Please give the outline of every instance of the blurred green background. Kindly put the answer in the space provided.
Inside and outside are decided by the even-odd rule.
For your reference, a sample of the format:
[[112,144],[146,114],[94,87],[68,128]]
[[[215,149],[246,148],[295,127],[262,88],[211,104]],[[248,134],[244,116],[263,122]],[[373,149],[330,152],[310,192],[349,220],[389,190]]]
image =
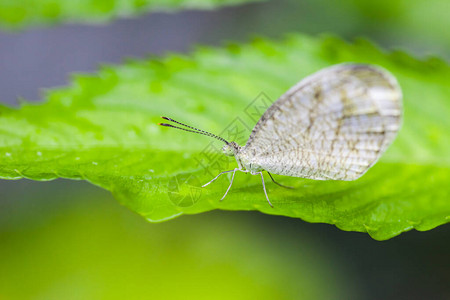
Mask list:
[[[450,299],[450,258],[449,226],[443,226],[424,233],[411,231],[385,242],[374,241],[366,234],[341,231],[329,225],[304,223],[300,220],[263,215],[256,212],[214,212],[193,216],[186,216],[162,224],[151,224],[118,204],[107,192],[83,182],[60,180],[42,183],[22,181],[0,181],[0,299],[230,299]],[[436,55],[450,59],[450,0],[344,1],[311,0],[299,1],[287,0],[252,4],[207,12],[191,11],[172,14],[148,14],[135,19],[119,20],[104,26],[69,25],[10,33],[0,33],[0,101],[14,104],[18,95],[37,101],[39,88],[64,84],[70,72],[95,70],[100,62],[117,63],[127,56],[143,57],[148,54],[175,51],[185,52],[198,44],[220,45],[224,40],[245,40],[254,35],[280,37],[287,32],[298,31],[311,34],[332,33],[348,39],[361,36],[369,38],[389,49],[401,48],[417,55]]]
[[367,234],[341,231],[329,225],[307,223],[294,219],[264,215],[254,212],[228,212],[220,211],[184,217],[160,224],[151,224],[117,203],[108,193],[86,183],[64,180],[42,183],[23,180],[1,183],[0,232],[0,299],[262,299],[446,299],[448,294],[448,229],[441,227],[428,232],[408,232],[386,242],[373,241]]
[[[114,299],[183,299],[187,296],[199,299],[290,299],[302,297],[313,299],[348,298],[357,294],[356,278],[332,248],[325,247],[321,238],[314,236],[301,228],[283,228],[275,218],[267,223],[254,214],[246,213],[213,213],[183,218],[160,224],[151,224],[115,203],[107,193],[82,183],[60,182],[60,185],[28,183],[35,195],[9,187],[10,193],[3,198],[0,257],[0,288],[2,299]],[[49,202],[48,197],[59,200]]]

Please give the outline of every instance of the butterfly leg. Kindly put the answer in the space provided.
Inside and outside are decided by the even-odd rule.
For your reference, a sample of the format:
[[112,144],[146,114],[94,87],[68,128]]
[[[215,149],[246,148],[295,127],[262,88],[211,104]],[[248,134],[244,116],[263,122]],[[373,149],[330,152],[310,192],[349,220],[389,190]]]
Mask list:
[[280,186],[285,188],[294,189],[294,187],[290,186],[288,186],[281,184],[274,180],[274,179],[270,173],[268,172],[267,172],[274,183]]
[[230,184],[222,198],[219,200],[221,201],[225,198],[227,194],[231,187],[234,180],[235,173],[238,169],[239,171],[239,168],[235,168],[233,171],[232,178]]
[[207,183],[201,186],[204,187],[215,181],[217,178],[223,174],[231,172],[235,172],[236,170],[237,169],[232,169],[234,170],[224,171],[220,173],[210,181]]
[[269,197],[268,197],[266,189],[263,175],[262,171],[257,173],[255,174],[258,174],[259,173],[261,176],[262,183],[265,195],[268,202],[271,207],[273,208],[273,206],[269,199]]

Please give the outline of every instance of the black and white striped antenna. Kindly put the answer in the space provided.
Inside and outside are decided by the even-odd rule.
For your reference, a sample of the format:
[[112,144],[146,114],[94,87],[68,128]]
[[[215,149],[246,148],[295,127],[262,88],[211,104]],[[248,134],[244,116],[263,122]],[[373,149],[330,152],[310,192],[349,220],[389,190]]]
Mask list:
[[165,123],[159,123],[159,125],[163,126],[170,127],[186,131],[201,134],[207,136],[212,137],[221,141],[228,145],[229,143],[228,141],[221,137],[211,133],[182,123],[167,117],[162,116],[161,118],[175,123],[186,127],[191,129],[188,129],[180,127]]

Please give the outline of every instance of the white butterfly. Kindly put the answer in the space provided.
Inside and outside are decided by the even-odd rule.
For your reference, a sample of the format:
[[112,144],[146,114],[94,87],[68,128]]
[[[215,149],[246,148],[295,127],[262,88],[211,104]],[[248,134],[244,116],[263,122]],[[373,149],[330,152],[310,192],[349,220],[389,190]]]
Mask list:
[[269,107],[255,126],[245,146],[241,147],[237,143],[228,141],[211,133],[186,125],[169,118],[163,118],[189,128],[182,128],[164,123],[159,125],[171,127],[205,135],[221,140],[225,145],[222,150],[225,155],[234,156],[239,166],[235,169],[222,172],[202,187],[206,186],[225,173],[233,172],[230,184],[221,201],[225,198],[233,182],[236,171],[249,172],[253,175],[260,174],[267,201],[273,207],[268,197],[262,172],[267,171],[272,180],[276,183],[270,173],[283,175],[321,180],[354,180],[362,176],[378,159],[395,138],[400,127],[402,112],[402,95],[400,87],[394,76],[382,68],[366,64],[340,64],[322,70],[304,79],[290,89]]

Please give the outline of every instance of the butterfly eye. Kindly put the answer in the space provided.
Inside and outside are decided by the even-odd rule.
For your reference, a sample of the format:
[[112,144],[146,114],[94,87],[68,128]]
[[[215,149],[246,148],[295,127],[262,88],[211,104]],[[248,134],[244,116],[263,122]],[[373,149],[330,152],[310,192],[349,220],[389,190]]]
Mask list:
[[233,148],[231,144],[227,144],[223,146],[222,151],[225,155],[230,156],[234,156],[234,152]]

